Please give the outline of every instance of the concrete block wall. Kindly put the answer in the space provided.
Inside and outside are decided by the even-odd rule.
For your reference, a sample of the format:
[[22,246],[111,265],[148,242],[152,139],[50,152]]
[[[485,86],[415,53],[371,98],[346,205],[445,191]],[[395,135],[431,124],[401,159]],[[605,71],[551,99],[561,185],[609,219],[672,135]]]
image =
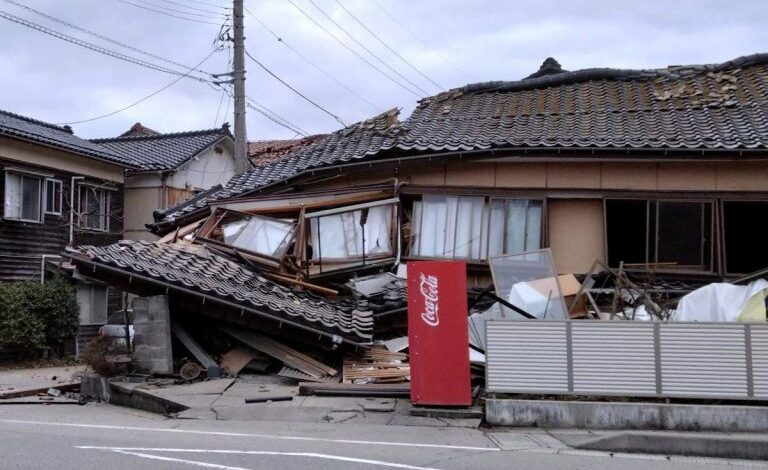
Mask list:
[[138,368],[152,373],[163,374],[173,374],[173,366],[170,319],[167,296],[161,295],[150,297],[138,297],[133,300],[134,338],[134,365]]

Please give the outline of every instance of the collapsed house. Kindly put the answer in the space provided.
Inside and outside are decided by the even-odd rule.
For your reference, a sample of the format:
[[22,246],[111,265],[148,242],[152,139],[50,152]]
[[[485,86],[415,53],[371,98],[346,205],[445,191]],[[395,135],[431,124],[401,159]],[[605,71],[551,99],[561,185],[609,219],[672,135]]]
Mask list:
[[633,268],[653,272],[655,277],[708,282],[768,267],[768,252],[762,248],[762,232],[753,227],[768,214],[768,54],[758,54],[715,65],[676,66],[650,70],[591,69],[568,72],[549,58],[538,72],[521,81],[474,83],[421,100],[411,116],[401,122],[397,109],[306,142],[239,176],[168,209],[155,211],[150,230],[163,238],[152,244],[126,241],[104,248],[82,247],[71,259],[79,273],[140,295],[168,294],[173,316],[193,314],[267,331],[284,339],[333,349],[355,348],[405,335],[404,263],[414,260],[465,260],[473,301],[493,285],[490,261],[502,255],[550,249],[556,273],[588,274],[596,263],[618,271],[617,280]]

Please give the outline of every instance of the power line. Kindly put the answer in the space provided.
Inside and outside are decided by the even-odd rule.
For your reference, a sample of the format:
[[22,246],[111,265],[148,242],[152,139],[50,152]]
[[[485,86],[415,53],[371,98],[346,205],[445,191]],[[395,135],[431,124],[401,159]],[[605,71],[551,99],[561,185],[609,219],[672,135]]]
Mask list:
[[284,38],[279,35],[250,11],[248,8],[244,8],[246,12],[265,29],[279,42],[285,46],[307,63],[313,67],[338,85],[346,90],[355,97],[369,105],[377,111],[383,111],[383,109],[357,93],[352,89],[337,79],[323,68],[307,57],[284,40]]
[[321,14],[340,30],[355,42],[359,46],[379,62],[402,79],[425,95],[430,94],[428,92],[402,74],[382,59],[367,47],[353,35],[345,29],[329,15],[313,0],[308,0]]
[[346,125],[342,119],[317,103],[286,82],[263,64],[252,56],[246,48],[245,54],[254,62],[258,65],[270,75],[303,99],[334,119],[345,127]]
[[149,99],[174,85],[181,80],[186,77],[211,57],[218,50],[214,49],[206,57],[193,67],[185,74],[178,77],[171,82],[150,94],[129,105],[123,107],[109,113],[82,120],[62,123],[58,125],[71,124],[77,124],[89,122],[112,116],[135,106]]
[[[5,2],[27,10],[37,15],[52,21],[84,33],[102,40],[119,46],[158,60],[180,67],[184,69],[189,69],[189,66],[185,65],[163,57],[143,50],[113,39],[53,16],[20,3],[14,0],[1,0]],[[196,71],[210,75],[205,71],[197,69]]]
[[[190,10],[199,12],[203,12],[215,15],[222,15],[221,11],[217,11],[190,6],[184,3],[182,3],[172,0],[160,0],[162,2],[183,7]],[[223,9],[225,7],[220,7]]]
[[[404,31],[426,48],[431,50],[433,48],[423,40],[385,8],[376,0],[369,0]],[[462,69],[457,66],[443,55],[436,51],[436,55],[441,58],[444,62],[466,78],[470,76]]]
[[221,24],[210,21],[207,21],[189,18],[169,13],[156,9],[133,3],[126,0],[116,0],[122,3],[135,7],[151,11],[168,16],[193,22],[205,24],[209,24],[218,26]]
[[62,33],[0,10],[0,17],[38,31],[51,36],[94,51],[99,53],[147,68],[158,71],[174,75],[181,75],[204,83],[206,79],[177,71],[130,56],[97,45]]
[[309,134],[301,128],[286,119],[265,106],[246,96],[246,105],[250,108],[255,110],[275,123],[292,131],[299,135],[308,136]]
[[209,14],[203,14],[186,10],[182,10],[175,8],[157,4],[147,0],[132,0],[135,2],[155,8],[164,11],[175,13],[179,13],[185,15],[209,19],[217,20],[225,16],[224,14],[216,11],[213,15]]
[[314,24],[345,48],[378,72],[402,88],[418,97],[422,97],[417,93],[393,77],[388,74],[363,56],[355,50],[342,41],[335,35],[317,21],[291,0],[287,0],[289,3]]
[[188,2],[207,6],[219,8],[227,10],[231,10],[228,8],[214,3],[198,0],[185,0]]
[[381,38],[348,9],[343,4],[340,0],[334,0],[337,4],[374,38],[399,58],[412,69],[418,73],[424,78],[439,89],[444,91],[444,87],[437,83],[406,59]]

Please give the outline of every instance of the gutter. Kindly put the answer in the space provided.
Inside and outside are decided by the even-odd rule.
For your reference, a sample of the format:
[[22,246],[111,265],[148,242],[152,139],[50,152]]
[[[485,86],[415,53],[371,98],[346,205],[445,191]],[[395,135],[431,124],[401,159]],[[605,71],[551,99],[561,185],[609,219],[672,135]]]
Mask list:
[[130,284],[134,278],[141,280],[145,282],[165,288],[166,294],[170,291],[175,291],[203,299],[203,304],[208,300],[236,309],[240,309],[241,313],[248,312],[258,316],[266,318],[281,324],[285,323],[299,329],[316,334],[321,337],[326,337],[330,339],[333,344],[347,344],[351,346],[358,347],[369,348],[368,344],[356,342],[335,334],[327,333],[293,321],[289,319],[282,318],[230,301],[207,295],[191,289],[179,286],[147,276],[130,272],[117,268],[103,264],[81,256],[73,255],[71,258],[74,264],[79,267],[82,265],[92,268],[94,273],[99,269],[109,272],[123,275],[128,277],[128,283]]

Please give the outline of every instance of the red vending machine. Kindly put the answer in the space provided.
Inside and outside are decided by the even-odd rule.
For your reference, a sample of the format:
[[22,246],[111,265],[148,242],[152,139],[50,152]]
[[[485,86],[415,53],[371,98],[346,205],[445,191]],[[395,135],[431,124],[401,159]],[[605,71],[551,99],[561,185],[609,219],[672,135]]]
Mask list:
[[464,262],[450,261],[423,261],[407,263],[409,358],[411,373],[411,400],[414,405],[471,406],[471,391],[468,340],[468,321],[466,275],[466,266]]

